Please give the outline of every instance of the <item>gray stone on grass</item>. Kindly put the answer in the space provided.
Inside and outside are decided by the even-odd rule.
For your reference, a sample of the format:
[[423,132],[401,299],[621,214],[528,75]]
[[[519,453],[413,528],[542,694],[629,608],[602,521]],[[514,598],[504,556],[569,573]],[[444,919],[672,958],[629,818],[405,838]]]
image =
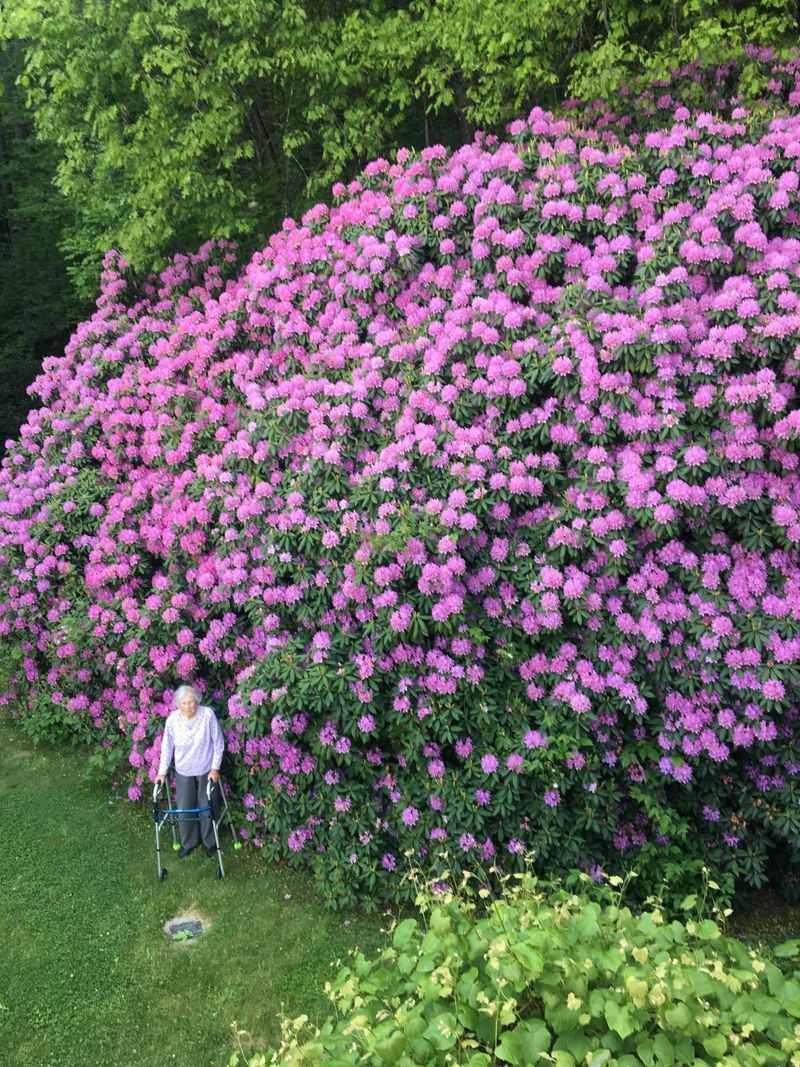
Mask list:
[[163,931],[166,937],[175,943],[184,944],[195,944],[199,938],[208,928],[209,924],[196,913],[187,913],[168,920],[163,927]]

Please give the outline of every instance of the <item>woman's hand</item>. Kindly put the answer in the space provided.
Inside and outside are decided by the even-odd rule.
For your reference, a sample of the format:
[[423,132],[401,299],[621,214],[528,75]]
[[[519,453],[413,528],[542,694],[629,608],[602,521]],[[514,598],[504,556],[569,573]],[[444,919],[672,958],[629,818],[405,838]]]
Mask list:
[[164,783],[166,775],[158,774],[155,779],[156,783],[160,785]]
[[210,770],[208,776],[209,780],[215,782],[219,782],[220,778],[220,772],[217,770]]

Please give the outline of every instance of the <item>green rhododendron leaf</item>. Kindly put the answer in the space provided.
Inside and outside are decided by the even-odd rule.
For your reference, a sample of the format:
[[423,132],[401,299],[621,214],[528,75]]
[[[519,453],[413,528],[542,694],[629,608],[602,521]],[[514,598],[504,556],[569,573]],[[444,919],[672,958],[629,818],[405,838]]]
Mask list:
[[774,955],[778,958],[792,958],[800,955],[800,939],[794,939],[782,943],[773,949]]

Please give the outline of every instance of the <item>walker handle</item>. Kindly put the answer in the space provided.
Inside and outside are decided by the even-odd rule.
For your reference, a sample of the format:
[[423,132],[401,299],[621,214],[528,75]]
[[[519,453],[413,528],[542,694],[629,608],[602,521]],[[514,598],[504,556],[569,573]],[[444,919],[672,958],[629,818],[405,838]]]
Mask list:
[[156,780],[153,791],[152,801],[153,819],[157,823],[159,819],[160,810],[159,805],[159,797],[162,783]]

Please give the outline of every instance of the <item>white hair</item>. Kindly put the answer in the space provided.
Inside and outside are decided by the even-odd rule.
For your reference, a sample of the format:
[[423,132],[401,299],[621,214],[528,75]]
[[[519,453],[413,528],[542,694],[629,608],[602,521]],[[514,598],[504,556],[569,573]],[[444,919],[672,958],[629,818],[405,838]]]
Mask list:
[[175,708],[178,708],[182,699],[187,696],[192,696],[198,705],[200,704],[201,695],[197,689],[191,685],[180,685],[175,691],[173,701]]

